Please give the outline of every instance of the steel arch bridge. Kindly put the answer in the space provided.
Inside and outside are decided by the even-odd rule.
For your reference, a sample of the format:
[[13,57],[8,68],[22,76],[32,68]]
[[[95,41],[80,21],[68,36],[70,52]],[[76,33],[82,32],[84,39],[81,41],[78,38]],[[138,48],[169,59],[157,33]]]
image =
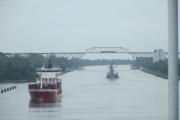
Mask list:
[[153,57],[153,53],[155,52],[132,52],[125,48],[121,47],[91,47],[93,48],[89,48],[84,51],[86,52],[54,52],[50,53],[46,52],[38,53],[4,53],[8,56],[11,57],[17,55],[23,56],[26,57],[29,55],[33,54],[37,54],[41,55],[45,57],[48,57],[52,55],[52,56],[61,57],[65,57],[69,59],[76,58],[83,59],[83,56],[87,54],[127,54],[131,55],[133,59],[136,59],[138,57]]
[[91,47],[93,48],[86,49],[85,53],[89,54],[87,53],[93,54],[100,53],[104,53],[109,54],[107,53],[111,54],[115,53],[120,54],[127,54],[131,55],[134,60],[136,57],[153,57],[153,53],[155,52],[131,52],[127,49],[122,47]]

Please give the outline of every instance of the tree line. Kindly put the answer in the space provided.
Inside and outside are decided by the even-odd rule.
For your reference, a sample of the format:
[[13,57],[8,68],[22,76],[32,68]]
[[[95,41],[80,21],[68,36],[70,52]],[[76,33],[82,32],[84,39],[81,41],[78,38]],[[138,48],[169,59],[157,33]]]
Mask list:
[[64,57],[59,58],[54,56],[49,56],[48,58],[41,55],[35,54],[30,54],[27,56],[26,57],[18,55],[12,56],[7,56],[6,54],[2,53],[0,53],[0,82],[29,82],[34,81],[37,76],[36,71],[36,69],[42,67],[44,63],[48,64],[48,60],[50,59],[52,63],[53,64],[57,65],[62,68],[62,71],[65,72],[69,70],[72,70],[81,67],[92,65],[107,65],[111,63],[112,62],[116,64],[131,64],[132,61],[130,60],[88,60],[77,59],[75,58],[71,59],[63,58]]
[[48,64],[48,60],[51,59],[53,65],[54,64],[55,64],[62,68],[63,73],[64,72],[69,68],[77,67],[79,66],[79,62],[78,65],[75,60],[69,60],[65,58],[57,58],[53,56],[51,56],[48,58],[42,56],[37,54],[31,54],[26,57],[25,57],[18,55],[13,56],[9,57],[2,53],[0,53],[0,82],[29,82],[35,80],[36,76],[37,78],[36,69],[42,67],[45,62],[46,66]]
[[[139,57],[137,58],[135,58],[137,59],[133,62],[132,67],[134,67],[138,69],[140,69],[146,72],[154,74],[161,77],[167,78],[168,72],[168,62],[167,58],[166,60],[161,60],[157,62],[153,62],[153,58],[149,58]],[[180,63],[179,66],[180,68]]]

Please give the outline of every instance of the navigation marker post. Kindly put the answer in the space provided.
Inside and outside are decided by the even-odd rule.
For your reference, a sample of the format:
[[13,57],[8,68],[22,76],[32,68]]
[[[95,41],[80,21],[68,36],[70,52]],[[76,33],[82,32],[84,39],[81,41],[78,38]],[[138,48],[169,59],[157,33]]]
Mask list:
[[178,120],[178,84],[178,0],[168,0],[168,120]]

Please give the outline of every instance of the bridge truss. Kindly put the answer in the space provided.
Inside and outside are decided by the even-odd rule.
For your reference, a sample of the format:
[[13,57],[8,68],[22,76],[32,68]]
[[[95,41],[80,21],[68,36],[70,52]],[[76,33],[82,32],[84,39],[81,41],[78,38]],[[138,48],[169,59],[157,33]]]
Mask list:
[[37,54],[41,55],[45,57],[53,56],[60,57],[64,57],[69,59],[76,58],[83,59],[83,55],[84,56],[87,54],[127,54],[131,55],[133,59],[136,59],[138,57],[151,57],[149,58],[153,57],[153,53],[155,52],[131,52],[127,49],[122,47],[91,47],[93,48],[86,49],[85,52],[57,52],[47,53],[49,52],[43,53],[4,53],[8,56],[11,57],[17,55],[23,56],[26,57],[31,54]]

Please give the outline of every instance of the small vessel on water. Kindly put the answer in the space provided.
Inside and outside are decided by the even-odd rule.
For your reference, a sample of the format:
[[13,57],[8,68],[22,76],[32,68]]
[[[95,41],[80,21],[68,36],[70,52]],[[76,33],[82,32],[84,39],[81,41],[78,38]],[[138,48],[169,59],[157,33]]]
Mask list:
[[62,94],[61,77],[60,79],[61,72],[62,74],[61,68],[59,68],[54,65],[54,68],[50,63],[46,69],[44,65],[42,68],[37,69],[37,73],[39,77],[36,78],[36,83],[32,84],[29,84],[28,87],[31,99],[31,101],[42,102],[55,102]]
[[111,63],[109,68],[110,68],[109,72],[107,72],[106,77],[106,78],[111,79],[119,78],[119,76],[117,72],[115,72],[112,64]]

